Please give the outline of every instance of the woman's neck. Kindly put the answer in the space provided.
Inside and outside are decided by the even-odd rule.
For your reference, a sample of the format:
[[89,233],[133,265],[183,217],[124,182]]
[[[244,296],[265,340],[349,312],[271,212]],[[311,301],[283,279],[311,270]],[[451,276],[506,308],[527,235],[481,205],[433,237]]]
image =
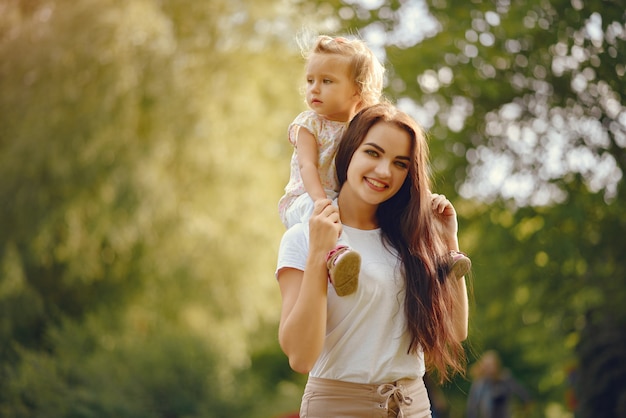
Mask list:
[[376,217],[377,205],[371,205],[349,196],[342,190],[337,199],[337,203],[339,208],[340,216],[342,224],[356,229],[367,230],[377,229],[379,227],[378,222]]

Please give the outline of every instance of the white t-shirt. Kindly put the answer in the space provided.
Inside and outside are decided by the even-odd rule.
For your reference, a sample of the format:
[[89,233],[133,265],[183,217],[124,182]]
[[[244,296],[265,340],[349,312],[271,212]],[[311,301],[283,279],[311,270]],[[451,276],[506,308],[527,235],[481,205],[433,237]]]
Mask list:
[[[309,376],[357,383],[376,384],[393,382],[403,378],[415,379],[424,376],[425,368],[422,350],[417,354],[407,354],[410,338],[407,330],[404,309],[404,281],[400,261],[395,251],[387,249],[383,244],[380,230],[359,230],[344,225],[342,236],[352,249],[361,254],[362,262],[357,291],[349,296],[338,297],[330,283],[328,290],[328,313],[326,335],[323,349]],[[288,267],[304,271],[309,247],[308,223],[300,223],[289,229],[283,236],[279,250],[277,270]]]

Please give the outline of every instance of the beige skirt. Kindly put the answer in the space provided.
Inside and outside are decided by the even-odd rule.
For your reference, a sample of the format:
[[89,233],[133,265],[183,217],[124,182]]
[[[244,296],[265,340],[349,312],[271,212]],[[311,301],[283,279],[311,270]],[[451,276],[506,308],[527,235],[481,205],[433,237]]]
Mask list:
[[300,412],[300,418],[356,418],[360,417],[375,418],[387,418],[391,417],[406,418],[431,418],[430,403],[424,383],[421,378],[415,380],[403,379],[395,382],[382,384],[362,384],[318,378],[309,377],[302,400]]

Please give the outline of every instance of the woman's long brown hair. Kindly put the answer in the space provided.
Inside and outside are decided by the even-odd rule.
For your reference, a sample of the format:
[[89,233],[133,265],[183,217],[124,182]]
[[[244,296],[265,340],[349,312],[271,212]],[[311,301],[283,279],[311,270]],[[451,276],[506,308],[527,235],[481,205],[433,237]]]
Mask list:
[[436,369],[442,381],[448,379],[451,373],[465,371],[465,357],[462,343],[455,336],[452,312],[455,304],[452,278],[448,279],[447,265],[443,256],[449,252],[434,226],[430,195],[429,150],[424,132],[412,118],[389,103],[381,103],[362,110],[353,118],[340,143],[336,157],[336,168],[340,187],[346,181],[348,167],[355,151],[361,144],[373,125],[383,122],[393,124],[408,133],[412,141],[411,149],[412,159],[407,177],[400,189],[393,197],[380,204],[376,216],[386,245],[390,245],[398,252],[405,270],[405,311],[410,337],[408,352],[415,353],[422,347],[428,367]]

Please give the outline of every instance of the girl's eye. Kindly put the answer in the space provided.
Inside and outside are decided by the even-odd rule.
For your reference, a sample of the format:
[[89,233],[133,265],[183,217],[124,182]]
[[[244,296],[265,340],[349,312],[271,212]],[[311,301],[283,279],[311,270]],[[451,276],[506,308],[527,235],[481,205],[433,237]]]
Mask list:
[[332,80],[326,79],[323,80],[324,84],[328,84],[332,83]]
[[365,149],[365,153],[372,157],[376,157],[378,156],[378,152],[374,150],[370,149],[366,150]]
[[408,164],[402,161],[398,161],[394,164],[399,167],[403,169],[408,169]]

